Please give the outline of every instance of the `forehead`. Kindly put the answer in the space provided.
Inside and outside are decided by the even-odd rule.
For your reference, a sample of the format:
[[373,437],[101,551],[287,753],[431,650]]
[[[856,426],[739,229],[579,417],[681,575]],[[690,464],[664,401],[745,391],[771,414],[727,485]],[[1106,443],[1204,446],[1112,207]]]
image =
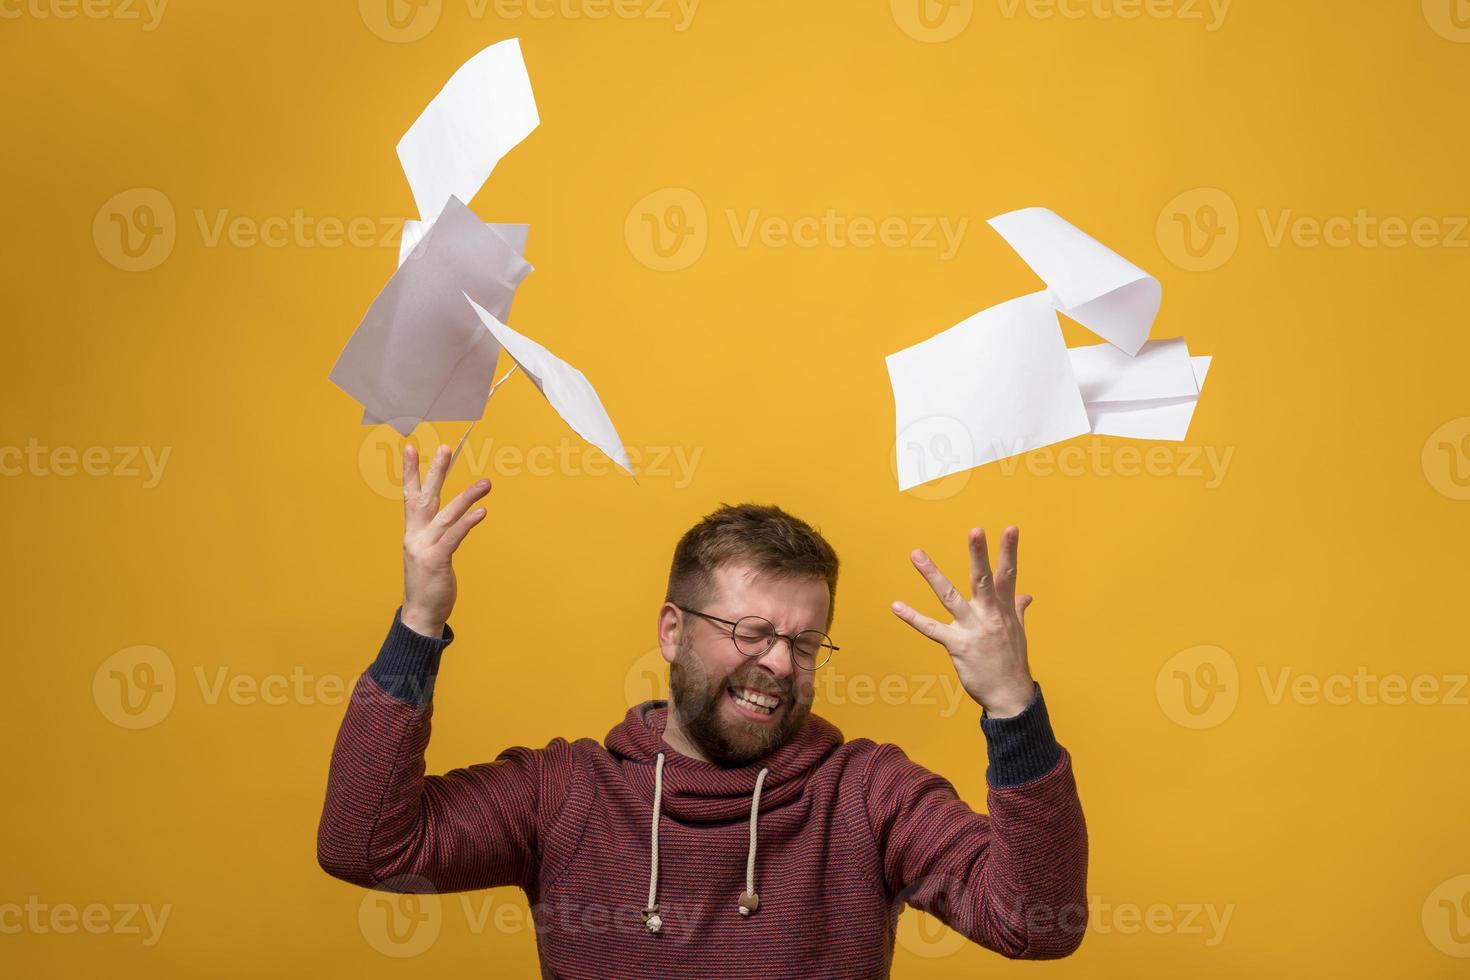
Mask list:
[[748,615],[762,616],[775,624],[778,630],[793,632],[809,629],[825,630],[830,606],[830,595],[826,580],[814,578],[780,578],[768,572],[760,572],[746,563],[729,563],[718,568],[714,574],[716,589],[709,611],[725,618],[735,619]]

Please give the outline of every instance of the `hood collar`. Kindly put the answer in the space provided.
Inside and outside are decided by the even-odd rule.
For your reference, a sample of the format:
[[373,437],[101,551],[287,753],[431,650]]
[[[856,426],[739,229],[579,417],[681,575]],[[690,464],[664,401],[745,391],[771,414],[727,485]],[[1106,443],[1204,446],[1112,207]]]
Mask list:
[[609,752],[624,762],[624,774],[637,795],[651,801],[653,797],[656,757],[663,752],[662,812],[687,823],[716,823],[748,819],[757,775],[767,769],[760,798],[761,812],[783,805],[800,794],[807,775],[845,741],[840,730],[817,714],[810,714],[791,741],[761,759],[741,767],[726,767],[684,756],[663,740],[669,707],[667,699],[645,701],[629,709],[624,719],[609,732],[604,743]]

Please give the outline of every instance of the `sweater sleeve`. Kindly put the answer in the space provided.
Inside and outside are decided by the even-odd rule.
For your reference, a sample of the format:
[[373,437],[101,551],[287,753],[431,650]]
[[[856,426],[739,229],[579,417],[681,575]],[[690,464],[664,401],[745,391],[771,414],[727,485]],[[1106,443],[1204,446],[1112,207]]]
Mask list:
[[885,887],[892,898],[932,914],[971,940],[1012,959],[1046,959],[1067,956],[1079,947],[1088,921],[1086,878],[1088,854],[1086,829],[1068,752],[1054,741],[1038,685],[1032,705],[1015,718],[981,720],[989,742],[988,816],[972,811],[947,780],[911,761],[897,745],[880,745],[871,754],[865,778],[866,807],[880,853]]
[[408,892],[449,892],[510,885],[530,888],[537,877],[541,830],[554,816],[571,770],[571,746],[561,738],[540,749],[509,747],[493,761],[426,777],[425,750],[429,740],[433,683],[444,648],[453,640],[452,630],[437,640],[413,632],[396,616],[376,661],[357,681],[332,754],[318,836],[318,864],[332,876],[358,885]]

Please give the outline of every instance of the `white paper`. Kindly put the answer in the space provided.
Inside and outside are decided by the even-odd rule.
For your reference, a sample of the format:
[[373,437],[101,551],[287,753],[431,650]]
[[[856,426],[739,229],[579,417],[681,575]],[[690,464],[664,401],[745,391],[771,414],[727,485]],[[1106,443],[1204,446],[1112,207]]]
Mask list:
[[622,441],[591,383],[581,371],[558,358],[541,345],[511,329],[467,294],[465,298],[483,326],[500,344],[538,388],[553,408],[578,435],[601,450],[628,472],[632,472]]
[[896,407],[897,453],[900,490],[1089,432],[1089,422],[1049,294],[1042,292],[1020,297],[986,310],[925,341],[886,357]]
[[[529,224],[487,223],[488,227],[501,236],[514,250],[517,254],[524,257],[527,247],[529,231]],[[411,220],[405,220],[402,231],[398,260],[399,266],[405,261],[433,223]]]
[[1068,349],[1084,403],[1090,405],[1101,402],[1136,401],[1170,398],[1192,398],[1199,393],[1185,340],[1181,338],[1147,342],[1133,358],[1109,343]]
[[[1186,439],[1198,399],[1197,395],[1193,397],[1131,402],[1102,402],[1088,405],[1087,410],[1095,434],[1150,440],[1181,441]],[[1212,360],[1210,355],[1190,357],[1197,388],[1201,391]]]
[[379,293],[333,367],[330,379],[365,407],[364,422],[386,421],[406,437],[421,420],[473,420],[482,417],[499,353],[499,345],[464,300],[467,294],[496,316],[505,317],[517,286],[533,268],[502,238],[453,197],[408,261],[402,265]]
[[1161,303],[1162,288],[1156,279],[1046,208],[1030,207],[991,218],[989,223],[1046,284],[1059,310],[1130,355],[1136,354],[1146,341]]
[[462,65],[429,104],[397,144],[398,155],[412,191],[421,220],[432,223],[451,196],[468,203],[485,183],[498,161],[539,125],[539,116],[518,39],[511,38],[485,48]]

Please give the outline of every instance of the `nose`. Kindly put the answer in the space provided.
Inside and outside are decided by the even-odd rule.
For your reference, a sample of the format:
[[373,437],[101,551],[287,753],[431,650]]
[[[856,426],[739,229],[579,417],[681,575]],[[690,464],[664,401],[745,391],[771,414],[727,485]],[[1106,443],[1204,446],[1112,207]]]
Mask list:
[[[783,636],[778,636],[767,651],[757,659],[760,664],[770,670],[776,677],[784,679],[789,678],[794,674],[794,653],[791,640]],[[785,650],[779,654],[777,650]]]

